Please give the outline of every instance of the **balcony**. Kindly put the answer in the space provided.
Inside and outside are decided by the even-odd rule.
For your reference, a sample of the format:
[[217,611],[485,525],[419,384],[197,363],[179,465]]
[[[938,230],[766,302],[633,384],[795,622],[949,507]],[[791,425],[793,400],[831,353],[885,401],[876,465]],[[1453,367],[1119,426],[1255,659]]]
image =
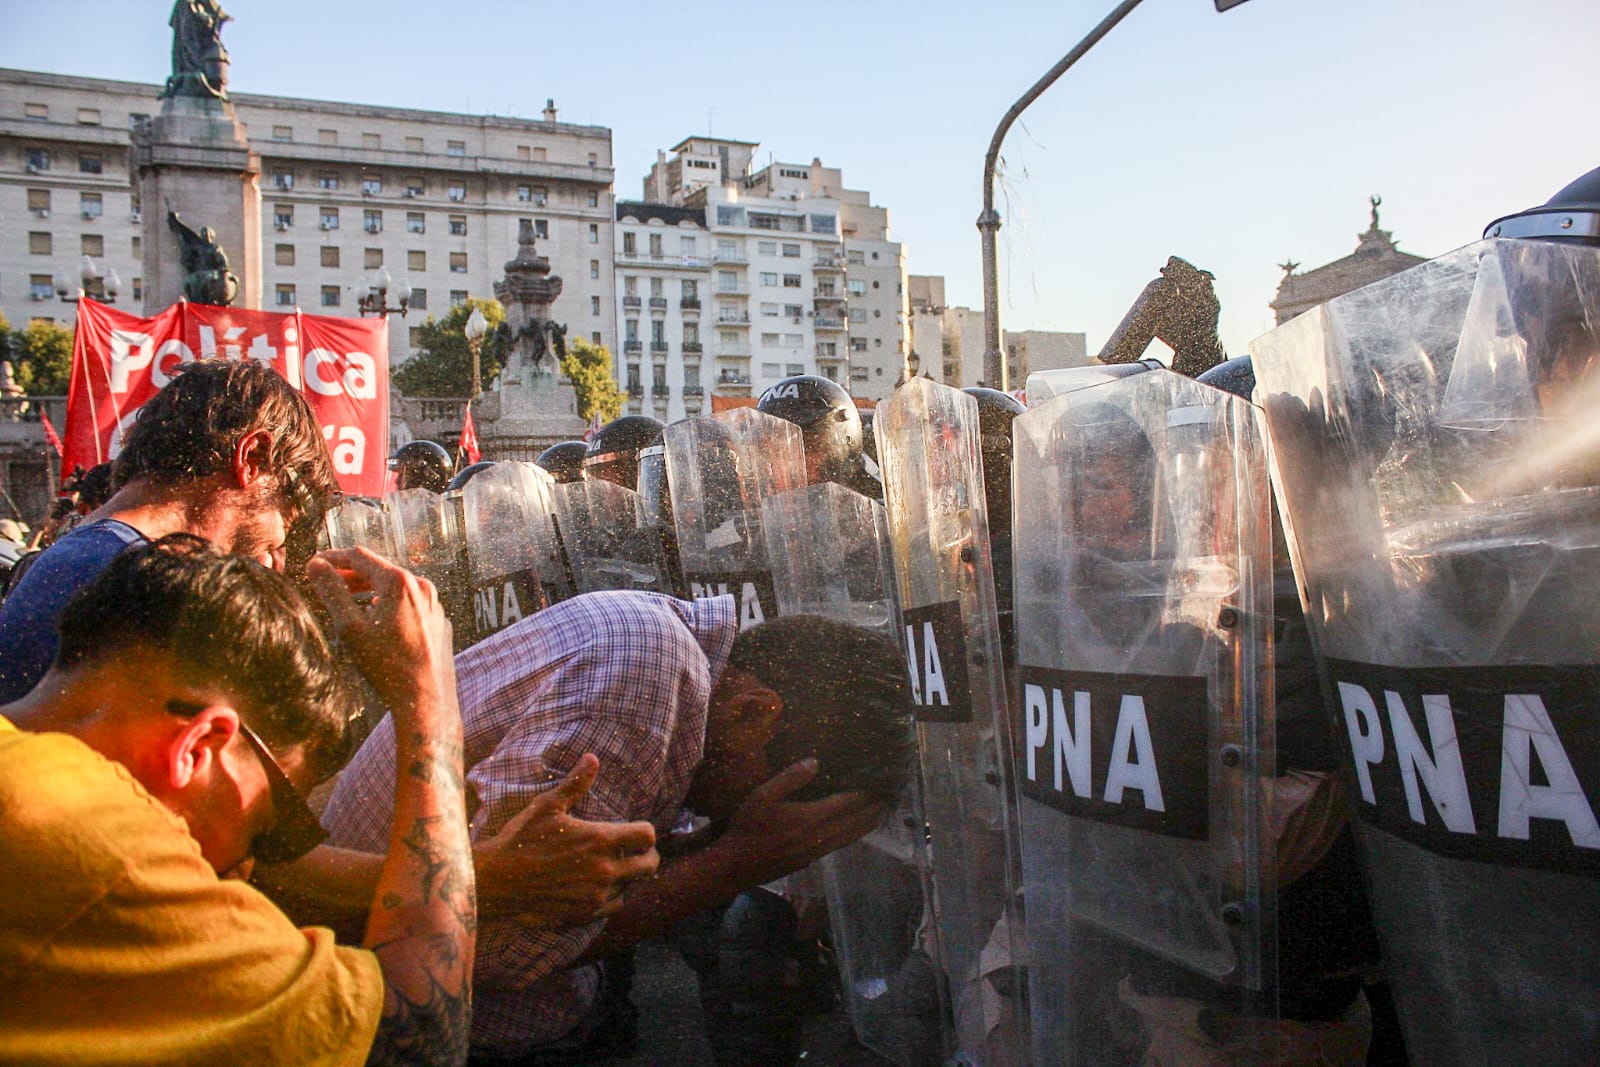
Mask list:
[[752,352],[747,344],[738,343],[718,342],[715,354],[719,357],[748,358]]
[[679,300],[680,308],[686,310],[700,310],[701,306],[701,301],[696,297],[685,297]]
[[682,392],[685,397],[698,397],[702,396],[704,391],[702,386],[697,384],[683,386]]
[[698,341],[684,341],[681,346],[683,353],[688,354],[697,354],[703,351],[702,343]]
[[845,262],[843,258],[826,255],[818,255],[813,262],[813,271],[841,272],[845,271]]
[[846,324],[844,319],[819,316],[814,319],[814,324],[817,329],[843,330]]
[[715,290],[718,297],[726,297],[747,298],[751,295],[748,289],[733,287],[719,287]]
[[718,375],[717,385],[745,386],[747,387],[751,384],[752,378],[748,375],[735,373],[725,372]]
[[747,312],[736,312],[719,310],[716,320],[717,324],[736,325],[749,325],[750,320]]
[[819,287],[814,290],[814,299],[818,301],[841,302],[847,298],[844,292],[831,287]]
[[653,296],[649,298],[649,307],[653,310],[664,310],[668,307],[669,301],[664,297],[659,297]]
[[665,398],[671,396],[671,391],[669,386],[665,384],[653,384],[651,388],[651,396],[659,398]]
[[719,248],[713,254],[714,262],[720,264],[745,264],[749,261],[742,250],[726,250]]
[[845,353],[840,352],[834,347],[832,342],[825,344],[818,344],[816,350],[816,358],[820,361],[839,361],[845,359]]
[[664,340],[652,340],[650,343],[650,349],[653,354],[666,354],[669,350],[669,344]]
[[623,308],[638,308],[642,306],[642,302],[640,297],[636,295],[624,295],[622,299]]
[[642,352],[642,342],[638,340],[624,340],[623,345],[625,354],[637,354]]
[[644,390],[642,383],[634,382],[629,382],[627,388],[628,396],[636,398],[644,396]]

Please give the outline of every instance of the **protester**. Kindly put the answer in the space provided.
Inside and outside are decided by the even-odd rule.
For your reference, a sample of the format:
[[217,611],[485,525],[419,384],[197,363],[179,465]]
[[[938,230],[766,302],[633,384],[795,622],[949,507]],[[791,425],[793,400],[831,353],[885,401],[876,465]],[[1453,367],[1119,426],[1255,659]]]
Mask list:
[[[532,797],[552,787],[586,750],[601,756],[600,780],[573,810],[590,819],[649,819],[662,834],[673,828],[685,806],[712,820],[714,841],[664,865],[656,879],[632,886],[621,911],[607,921],[560,931],[534,931],[510,922],[486,922],[482,929],[474,1052],[515,1058],[546,1046],[576,1054],[595,1036],[607,1006],[595,1002],[597,968],[575,964],[604,957],[685,917],[804,865],[871,830],[906,778],[909,753],[905,662],[891,644],[853,627],[805,615],[770,622],[740,635],[732,597],[686,602],[646,592],[605,592],[567,600],[495,634],[459,655],[470,786],[479,803],[472,825],[475,838],[491,835]],[[387,722],[375,730],[342,777],[324,814],[335,845],[378,850],[386,839],[387,784],[396,767],[396,732]],[[838,789],[856,792],[809,799]]]
[[83,524],[42,553],[0,605],[0,703],[25,695],[49,668],[55,649],[55,622],[67,600],[129,546],[177,532],[203,537],[222,549],[282,569],[292,524],[316,519],[322,503],[337,487],[319,426],[303,398],[275,372],[255,361],[206,361],[187,364],[171,383],[141,408],[116,462],[114,495]]
[[[332,553],[310,565],[356,664],[393,710],[403,773],[387,782],[383,867],[362,950],[337,946],[327,929],[299,929],[245,881],[256,859],[291,859],[322,836],[303,795],[342,763],[352,703],[321,630],[288,582],[265,568],[181,533],[120,554],[61,613],[59,659],[28,697],[0,707],[0,869],[14,873],[0,902],[0,1061],[10,1064],[255,1064],[462,1063],[469,1025],[475,910],[461,775],[461,736],[447,626],[431,585],[366,554]],[[376,594],[362,607],[351,598],[346,581]]]

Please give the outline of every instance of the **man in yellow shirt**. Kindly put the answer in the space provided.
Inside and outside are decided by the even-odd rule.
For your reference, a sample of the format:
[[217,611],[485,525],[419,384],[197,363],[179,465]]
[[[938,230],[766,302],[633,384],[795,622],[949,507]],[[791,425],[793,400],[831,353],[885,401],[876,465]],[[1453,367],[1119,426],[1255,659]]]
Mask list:
[[[461,736],[448,627],[432,586],[365,553],[327,553],[307,568],[358,666],[394,712],[400,748],[392,832],[367,927],[366,950],[337,947],[328,929],[299,929],[245,881],[256,859],[284,862],[316,845],[322,833],[302,796],[343,762],[351,704],[317,624],[286,580],[253,562],[221,554],[197,538],[176,535],[120,554],[63,612],[56,664],[29,695],[0,709],[0,1049],[4,1064],[257,1064],[462,1063],[467,1049],[476,912],[463,798]],[[376,594],[358,607],[350,587]]]

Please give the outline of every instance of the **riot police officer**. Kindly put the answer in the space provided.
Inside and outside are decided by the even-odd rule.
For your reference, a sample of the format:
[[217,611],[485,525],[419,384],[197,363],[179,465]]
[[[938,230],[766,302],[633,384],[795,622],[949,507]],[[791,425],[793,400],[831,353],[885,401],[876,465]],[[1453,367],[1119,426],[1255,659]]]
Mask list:
[[558,484],[562,484],[581,480],[583,476],[583,464],[589,448],[588,444],[580,440],[572,440],[557,443],[544,450],[535,460],[536,465],[549,472]]
[[969,387],[961,391],[977,400],[993,576],[1002,643],[1008,665],[1013,661],[1014,637],[1011,520],[1012,421],[1027,410],[1018,400],[1007,393],[987,387]]
[[459,491],[473,478],[485,470],[494,466],[494,461],[479,461],[464,468],[453,477],[448,484],[448,491]]
[[882,485],[866,470],[863,421],[853,399],[839,384],[825,377],[813,375],[798,375],[786,378],[766,390],[756,406],[759,411],[782,418],[799,426],[803,433],[808,479],[811,483],[833,481],[875,499],[883,499]]
[[598,478],[621,485],[631,490],[636,490],[638,469],[637,460],[639,452],[661,433],[665,424],[651,417],[640,415],[626,415],[614,420],[603,427],[593,436],[583,463],[584,477],[590,479]]
[[445,491],[451,478],[454,466],[449,454],[443,447],[430,440],[414,440],[398,448],[389,459],[389,469],[397,473],[397,490],[424,488],[439,494]]

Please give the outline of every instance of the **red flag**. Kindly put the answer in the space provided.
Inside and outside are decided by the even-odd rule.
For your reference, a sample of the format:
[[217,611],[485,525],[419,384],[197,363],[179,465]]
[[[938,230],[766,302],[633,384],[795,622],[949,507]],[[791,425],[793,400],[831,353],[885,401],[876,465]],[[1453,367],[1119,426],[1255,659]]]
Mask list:
[[40,413],[43,430],[47,441],[54,449],[59,457],[64,456],[64,448],[63,443],[45,411],[41,409]]
[[466,407],[464,420],[458,447],[458,455],[466,458],[469,463],[477,463],[482,459],[476,435],[469,401]]

